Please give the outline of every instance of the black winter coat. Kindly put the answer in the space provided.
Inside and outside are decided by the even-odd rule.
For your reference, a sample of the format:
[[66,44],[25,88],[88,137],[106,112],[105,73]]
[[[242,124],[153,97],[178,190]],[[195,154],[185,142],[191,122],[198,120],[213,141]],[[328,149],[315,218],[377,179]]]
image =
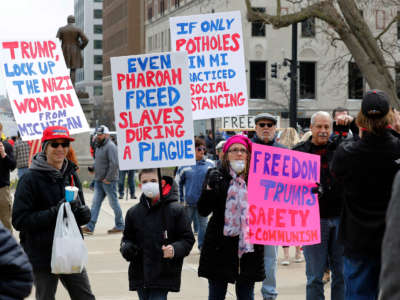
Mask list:
[[[76,171],[77,167],[72,162],[68,161],[65,171],[62,177],[55,177],[53,173],[45,171],[32,169],[30,168],[26,174],[20,178],[15,193],[12,214],[12,223],[15,229],[20,231],[20,242],[29,258],[34,270],[42,270],[50,272],[51,268],[50,264],[52,251],[53,239],[57,216],[57,211],[54,209],[60,201],[64,201],[65,193],[65,186],[71,185],[71,176],[72,174],[75,186],[79,188],[78,196],[82,205],[85,205],[84,198],[80,181]],[[86,224],[90,219],[90,214],[88,219],[77,219],[78,226]]]
[[[199,214],[205,217],[212,213],[212,215],[208,223],[200,257],[200,262],[198,272],[199,276],[214,280],[225,281],[232,283],[237,281],[244,282],[254,282],[261,281],[265,278],[264,265],[264,247],[261,245],[254,245],[254,252],[250,253],[245,253],[239,260],[238,253],[238,249],[239,237],[228,237],[223,235],[225,209],[226,203],[227,193],[232,177],[222,168],[218,169],[214,168],[209,170],[206,176],[202,193],[198,203],[198,208]],[[222,174],[223,179],[216,185],[219,187],[214,190],[207,190],[206,186],[209,181],[210,176],[217,174]]]
[[385,217],[391,194],[392,184],[396,173],[400,168],[400,140],[388,130],[381,136],[364,133],[362,139],[355,142],[342,144],[336,152],[332,163],[331,170],[342,182],[345,188],[345,196],[343,212],[339,229],[339,237],[344,244],[345,256],[367,256],[379,258],[381,253],[381,246],[385,228]]
[[12,236],[9,230],[4,227],[0,221],[0,299],[7,300],[18,300],[23,299],[29,295],[31,291],[33,282],[32,267],[26,255],[20,246]]
[[319,151],[325,149],[327,155],[321,156],[320,173],[320,182],[323,192],[318,197],[320,216],[320,218],[336,218],[340,216],[342,211],[344,194],[343,185],[330,173],[329,166],[333,159],[334,154],[341,142],[344,142],[344,136],[334,136],[332,137],[325,146],[316,146],[311,142],[312,138],[311,136],[307,141],[295,145],[292,150],[315,154]]
[[[129,286],[130,290],[136,290],[139,288],[160,288],[175,292],[180,291],[182,265],[184,257],[189,255],[195,241],[190,224],[183,207],[179,202],[178,187],[171,177],[163,177],[172,188],[170,192],[160,201],[153,206],[150,206],[149,199],[142,194],[139,203],[128,210],[125,220],[125,227],[122,240],[122,243],[129,242],[133,244],[137,250],[134,256],[130,258],[129,273]],[[162,245],[172,244],[174,251],[174,257],[170,259],[163,258]],[[167,231],[167,240],[164,239],[164,227]]]
[[1,139],[0,138],[0,142],[2,142],[4,146],[5,151],[7,155],[3,158],[0,155],[0,188],[11,185],[10,184],[10,172],[14,170],[16,166],[16,161],[13,154],[13,147],[6,141],[1,141]]

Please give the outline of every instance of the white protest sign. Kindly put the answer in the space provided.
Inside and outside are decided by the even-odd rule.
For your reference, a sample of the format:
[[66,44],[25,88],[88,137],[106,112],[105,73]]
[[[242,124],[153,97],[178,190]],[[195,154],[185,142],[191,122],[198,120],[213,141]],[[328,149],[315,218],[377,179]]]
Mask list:
[[119,165],[122,170],[177,166],[182,165],[195,165],[194,135],[192,115],[189,100],[189,89],[188,62],[186,53],[160,53],[144,55],[119,57],[111,57],[112,82],[114,101],[115,121],[117,130]]
[[0,68],[5,82],[13,113],[23,140],[40,139],[45,128],[49,126],[66,126],[72,134],[89,131],[89,127],[72,84],[65,62],[59,40],[25,40],[21,41],[0,41]]
[[170,18],[171,44],[172,51],[184,51],[188,53],[192,111],[194,120],[236,115],[248,114],[248,103],[244,54],[241,15],[239,11],[232,12],[197,15]]
[[254,116],[251,116],[243,115],[241,116],[236,116],[226,117],[222,118],[222,128],[225,129],[239,129],[243,130],[248,129],[255,129]]

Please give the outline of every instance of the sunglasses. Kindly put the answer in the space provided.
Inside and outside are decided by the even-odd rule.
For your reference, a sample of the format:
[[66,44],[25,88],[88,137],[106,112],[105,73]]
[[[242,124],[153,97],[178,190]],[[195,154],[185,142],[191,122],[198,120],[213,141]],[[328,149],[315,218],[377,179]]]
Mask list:
[[272,123],[260,123],[256,125],[261,126],[259,127],[264,128],[266,126],[270,128],[274,126],[276,124]]
[[204,147],[197,147],[196,150],[199,151],[206,151],[206,148]]
[[56,142],[51,142],[50,145],[52,148],[58,148],[59,144],[60,145],[64,148],[66,148],[70,146],[70,142],[64,142],[60,143]]

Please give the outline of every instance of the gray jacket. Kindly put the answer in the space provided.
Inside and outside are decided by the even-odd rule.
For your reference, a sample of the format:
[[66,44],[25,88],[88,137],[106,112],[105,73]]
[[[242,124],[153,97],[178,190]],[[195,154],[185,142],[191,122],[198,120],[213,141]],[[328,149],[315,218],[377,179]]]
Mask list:
[[393,183],[391,199],[386,214],[386,228],[382,245],[382,261],[380,279],[380,300],[400,299],[400,286],[398,280],[400,276],[400,263],[399,259],[400,251],[400,170],[396,176]]
[[119,176],[118,154],[116,145],[108,138],[99,145],[97,145],[95,152],[95,161],[94,166],[95,176],[94,180],[98,181],[102,181],[104,178],[108,181],[117,181]]

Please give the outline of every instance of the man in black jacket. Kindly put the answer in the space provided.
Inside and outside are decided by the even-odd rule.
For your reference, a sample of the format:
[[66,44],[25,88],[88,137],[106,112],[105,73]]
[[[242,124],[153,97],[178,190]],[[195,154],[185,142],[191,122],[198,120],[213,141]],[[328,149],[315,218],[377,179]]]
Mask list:
[[29,295],[31,291],[33,282],[32,267],[27,256],[8,230],[7,230],[0,221],[0,295],[0,299],[8,300],[23,299]]
[[42,151],[35,156],[28,171],[20,180],[16,190],[13,209],[13,218],[12,223],[16,230],[20,231],[20,241],[32,264],[34,275],[34,283],[36,287],[36,300],[54,300],[59,279],[68,291],[72,299],[84,299],[91,300],[95,298],[91,291],[87,274],[84,268],[82,273],[70,274],[51,274],[51,260],[53,240],[58,210],[60,206],[65,200],[65,186],[76,186],[79,190],[77,199],[71,202],[71,207],[78,225],[86,224],[90,219],[90,210],[85,204],[81,184],[76,171],[77,167],[70,161],[66,159],[70,142],[75,140],[69,136],[68,128],[60,126],[51,126],[44,129],[42,140]]
[[357,123],[362,129],[362,136],[360,140],[350,143],[343,143],[336,152],[332,162],[331,169],[335,176],[342,180],[345,190],[345,196],[342,217],[341,215],[339,236],[344,245],[344,272],[346,287],[346,299],[352,300],[365,299],[378,299],[378,285],[381,266],[381,247],[386,224],[385,217],[391,194],[392,183],[396,173],[400,168],[400,140],[395,137],[388,126],[392,120],[392,113],[387,94],[378,90],[370,90],[365,95],[362,102],[360,111],[357,117]]
[[[276,287],[276,273],[277,265],[278,247],[273,245],[264,245],[264,260],[265,278],[263,282],[261,291],[264,300],[273,300],[277,298],[278,294]],[[282,148],[286,148],[285,146],[279,143],[275,140],[277,119],[272,115],[268,113],[261,113],[256,116],[254,120],[255,124],[255,129],[256,133],[253,138],[252,142],[269,146]]]
[[183,206],[179,204],[179,198],[177,184],[169,177],[163,177],[162,184],[162,196],[160,200],[159,183],[156,169],[144,169],[139,172],[140,186],[143,192],[139,203],[128,210],[125,221],[125,227],[120,250],[123,257],[130,262],[129,269],[129,287],[132,291],[136,290],[140,300],[166,299],[169,291],[176,292],[180,291],[181,275],[184,256],[189,255],[195,240]]
[[331,295],[331,300],[344,300],[343,259],[343,248],[340,244],[337,238],[337,234],[338,230],[343,198],[343,191],[340,185],[334,179],[329,170],[329,165],[333,158],[334,153],[343,136],[334,136],[333,139],[329,139],[332,129],[332,119],[329,113],[321,111],[313,114],[311,118],[311,129],[312,135],[309,140],[300,143],[293,148],[293,150],[319,155],[321,157],[320,172],[320,191],[318,197],[320,215],[321,237],[321,243],[316,245],[304,246],[303,249],[306,262],[306,274],[307,278],[306,297],[307,300],[324,300],[323,276],[329,260],[329,266],[332,272]]
[[11,198],[9,186],[10,186],[10,171],[14,170],[16,166],[16,162],[13,155],[13,149],[11,145],[6,141],[2,141],[1,138],[3,127],[0,122],[0,220],[6,228],[12,231],[11,220]]

